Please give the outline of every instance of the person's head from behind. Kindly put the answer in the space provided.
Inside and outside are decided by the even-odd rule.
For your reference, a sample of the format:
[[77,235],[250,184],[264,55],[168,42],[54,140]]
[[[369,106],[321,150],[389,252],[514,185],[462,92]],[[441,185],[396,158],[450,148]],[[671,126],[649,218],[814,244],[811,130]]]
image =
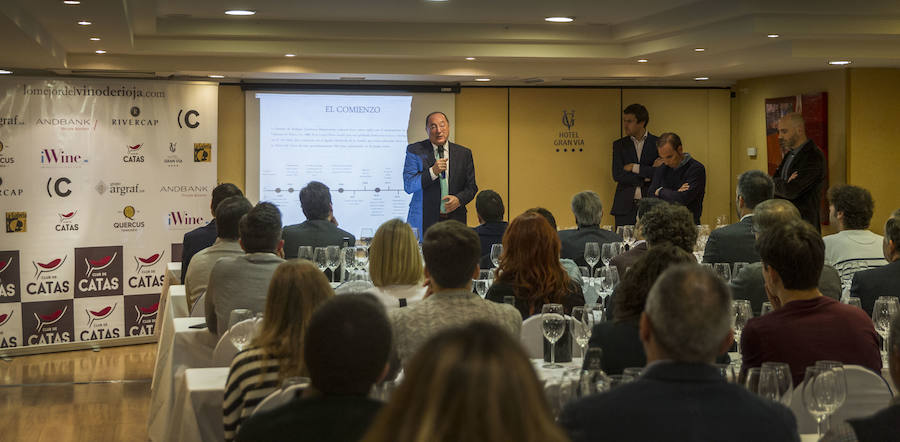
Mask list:
[[860,230],[869,228],[874,211],[874,201],[869,191],[861,187],[843,184],[835,186],[828,190],[827,197],[829,204],[829,213],[830,221],[836,225],[841,230]]
[[329,188],[323,183],[316,181],[311,181],[299,191],[299,197],[302,211],[307,219],[311,221],[318,220],[326,220],[332,215],[332,202]]
[[778,140],[782,149],[788,149],[792,150],[801,146],[806,140],[805,123],[801,113],[793,112],[785,115],[777,122]]
[[900,258],[900,209],[897,209],[888,219],[885,224],[883,244],[883,251],[885,258],[888,262],[893,262]]
[[662,273],[653,285],[647,298],[645,309],[640,321],[640,337],[643,342],[648,362],[665,359],[689,363],[713,363],[717,355],[724,353],[733,343],[732,324],[733,316],[732,297],[727,284],[711,270],[694,263],[674,266]]
[[283,244],[281,214],[279,210],[274,204],[266,202],[260,202],[242,217],[239,224],[240,244],[246,253],[257,253],[264,252],[275,253],[281,249]]
[[514,219],[506,229],[503,239],[503,250],[497,271],[497,280],[512,285],[515,289],[515,295],[520,298],[530,300],[533,309],[537,302],[558,302],[566,292],[570,280],[560,263],[560,240],[556,231],[542,215],[534,212],[525,212]]
[[680,248],[668,243],[663,243],[650,249],[636,261],[622,277],[621,283],[616,287],[615,310],[615,318],[616,322],[638,319],[643,311],[649,291],[659,275],[671,266],[681,264],[696,263],[694,256]]
[[215,213],[217,237],[222,239],[235,241],[239,239],[240,235],[239,225],[242,217],[252,209],[252,204],[244,196],[233,196],[225,199],[218,204]]
[[477,277],[479,270],[479,261],[481,253],[481,247],[478,235],[469,227],[455,220],[447,220],[433,225],[427,229],[422,245],[422,251],[425,263],[425,276],[430,282],[432,290],[467,288],[471,286],[471,280]]
[[326,395],[367,395],[373,384],[379,381],[386,373],[392,338],[391,327],[383,306],[370,294],[357,294],[333,297],[318,307],[310,318],[305,341],[304,356],[313,388]]
[[649,114],[647,110],[643,105],[635,103],[626,107],[623,112],[623,129],[626,135],[633,137],[640,137],[644,132],[649,121]]
[[636,212],[636,220],[634,232],[637,237],[641,239],[646,239],[646,235],[643,233],[641,220],[644,216],[647,213],[654,208],[666,203],[665,201],[658,198],[643,198],[638,200]]
[[476,211],[480,223],[498,222],[502,222],[505,211],[504,205],[502,199],[498,193],[492,190],[482,190],[476,197]]
[[586,226],[596,226],[601,223],[602,215],[602,202],[599,195],[592,191],[583,191],[574,195],[571,202],[571,206],[576,222],[579,227]]
[[649,210],[641,219],[641,231],[650,248],[667,242],[681,248],[688,253],[692,253],[696,243],[698,234],[697,228],[694,224],[692,213],[685,206],[666,203],[661,203]]
[[392,219],[382,224],[377,230],[369,247],[369,273],[373,284],[377,287],[383,287],[395,285],[408,285],[421,284],[423,277],[423,266],[419,254],[417,238],[408,224],[399,219]]
[[214,217],[216,216],[217,208],[220,203],[226,199],[233,196],[243,196],[243,194],[238,187],[231,183],[222,183],[215,187],[212,192],[210,209]]
[[553,214],[547,209],[543,207],[537,207],[526,210],[526,212],[539,214],[545,218],[554,230],[557,230],[557,223]]
[[285,356],[279,368],[281,378],[306,374],[303,358],[304,335],[313,311],[321,304],[335,295],[328,280],[315,264],[306,260],[290,260],[282,263],[276,268],[268,287],[264,317],[259,331],[253,342],[255,346],[261,347],[272,355]]
[[752,229],[758,239],[760,234],[776,226],[784,224],[793,221],[802,220],[799,210],[790,201],[782,199],[769,199],[758,204],[754,210],[754,215],[752,219]]
[[825,247],[821,235],[806,221],[794,220],[783,224],[774,226],[761,233],[757,239],[756,246],[761,258],[766,288],[784,303],[790,301],[784,297],[784,291],[807,291],[817,289],[824,262]]
[[737,201],[736,208],[739,216],[742,216],[742,211],[752,212],[759,203],[774,198],[774,182],[771,177],[759,170],[750,170],[743,173],[738,177],[736,195]]
[[679,166],[684,158],[682,142],[679,136],[671,131],[660,135],[657,141],[657,149],[659,157],[666,166],[673,169]]
[[404,381],[394,393],[389,404],[377,418],[363,440],[370,442],[382,441],[401,442],[424,441],[443,442],[470,441],[495,442],[507,441],[530,442],[551,442],[567,440],[553,421],[542,387],[535,374],[530,361],[517,341],[510,337],[507,332],[492,324],[476,322],[463,327],[445,330],[436,334],[412,358],[406,368]]

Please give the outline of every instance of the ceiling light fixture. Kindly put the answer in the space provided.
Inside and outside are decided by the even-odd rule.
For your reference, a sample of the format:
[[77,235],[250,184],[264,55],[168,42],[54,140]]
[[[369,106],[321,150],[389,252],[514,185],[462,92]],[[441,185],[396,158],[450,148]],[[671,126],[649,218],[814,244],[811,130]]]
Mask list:
[[697,52],[704,52],[705,50],[705,48],[694,48],[694,51]]
[[833,65],[847,65],[851,64],[851,61],[847,60],[835,60],[831,61],[828,61],[828,64]]
[[108,52],[105,50],[96,50],[95,53],[98,54],[105,54]]
[[473,61],[477,59],[474,57],[466,57],[465,60],[469,61]]
[[489,78],[475,78],[475,81],[482,82],[487,82],[492,80]]
[[209,74],[208,77],[211,78],[218,79],[225,78],[225,76],[224,75],[214,74]]
[[77,0],[65,0],[62,2],[66,5],[80,5],[81,3],[81,1]]
[[99,41],[102,39],[98,37],[91,37],[90,40],[93,41]]
[[649,61],[646,59],[638,59],[637,62],[640,63],[646,63]]
[[283,56],[288,57],[294,57],[297,55],[292,53],[288,53]]
[[237,9],[233,10],[226,10],[225,13],[226,15],[239,16],[248,16],[255,15],[257,11],[249,10],[244,10]]
[[92,22],[86,20],[82,20],[78,22],[78,24],[83,26],[87,26],[92,24]]
[[569,17],[557,16],[555,17],[547,17],[546,16],[545,21],[555,23],[569,23],[574,21],[574,17]]
[[0,75],[5,75],[12,74],[12,71],[7,70],[3,69],[0,69]]
[[778,34],[767,34],[767,37],[770,38],[778,38],[781,36]]
[[709,77],[695,77],[694,80],[697,81],[704,81],[709,80]]

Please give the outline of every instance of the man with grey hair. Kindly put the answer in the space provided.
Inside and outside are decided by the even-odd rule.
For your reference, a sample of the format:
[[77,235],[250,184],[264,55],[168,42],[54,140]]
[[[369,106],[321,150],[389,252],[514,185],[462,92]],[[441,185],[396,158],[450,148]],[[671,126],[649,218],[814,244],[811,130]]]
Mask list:
[[861,302],[861,307],[871,316],[877,297],[892,294],[896,296],[896,290],[900,285],[900,209],[897,209],[885,223],[883,243],[883,255],[889,264],[854,274],[850,290],[850,296],[859,298]]
[[709,235],[702,262],[711,263],[759,262],[759,256],[755,249],[755,237],[752,230],[752,223],[753,211],[757,204],[773,198],[774,192],[774,184],[772,179],[762,171],[756,170],[752,170],[742,173],[737,179],[736,211],[740,221],[736,223],[713,230]]
[[[759,315],[763,302],[767,301],[764,279],[763,279],[761,262],[756,262],[744,267],[739,273],[733,276],[730,282],[733,298],[749,300],[755,315]],[[756,238],[765,231],[774,227],[795,220],[800,220],[800,213],[794,205],[789,201],[781,199],[770,199],[758,204],[755,208],[752,220],[753,230]],[[819,279],[818,289],[824,296],[840,300],[841,292],[841,282],[838,272],[832,267],[824,264]]]
[[[790,410],[778,403],[761,398],[722,377],[713,363],[717,355],[727,351],[733,341],[732,320],[732,299],[726,284],[711,271],[693,263],[670,267],[661,275],[651,289],[640,322],[639,335],[649,362],[640,378],[603,394],[586,397],[568,405],[560,415],[560,423],[574,442],[599,440],[638,441],[728,440],[733,441],[799,441],[795,419]],[[646,420],[653,415],[653,425],[635,425]]]
[[580,266],[587,266],[584,256],[585,244],[589,242],[595,242],[600,245],[613,242],[621,242],[622,238],[616,234],[600,227],[602,215],[602,202],[598,194],[592,191],[583,191],[574,195],[571,202],[571,206],[577,225],[577,229],[564,230],[559,232],[561,243],[561,258],[574,260]]

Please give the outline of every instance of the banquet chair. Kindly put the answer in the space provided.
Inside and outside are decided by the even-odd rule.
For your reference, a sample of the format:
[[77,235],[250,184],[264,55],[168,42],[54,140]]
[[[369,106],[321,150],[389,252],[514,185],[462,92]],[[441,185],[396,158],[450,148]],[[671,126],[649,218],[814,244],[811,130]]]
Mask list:
[[262,400],[252,412],[250,416],[263,412],[272,410],[286,404],[295,398],[300,396],[305,388],[309,387],[309,381],[303,383],[293,384],[278,389],[271,393]]
[[196,300],[191,308],[190,313],[190,317],[205,317],[205,293]]
[[213,352],[212,361],[214,367],[229,367],[234,357],[238,352],[238,350],[231,341],[230,336],[230,331],[226,331],[219,340]]
[[[831,416],[832,425],[849,419],[869,416],[888,406],[892,398],[892,393],[888,384],[880,375],[864,367],[857,365],[844,365],[847,388],[846,402]],[[816,423],[812,416],[805,407],[802,396],[802,383],[794,388],[790,407],[796,418],[798,431],[801,434],[816,433]]]

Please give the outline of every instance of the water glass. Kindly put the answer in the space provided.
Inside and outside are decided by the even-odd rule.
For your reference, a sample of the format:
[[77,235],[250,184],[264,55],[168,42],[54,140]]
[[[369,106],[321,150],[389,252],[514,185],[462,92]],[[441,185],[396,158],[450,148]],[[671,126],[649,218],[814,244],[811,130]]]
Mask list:
[[611,267],[603,267],[599,269],[600,283],[600,290],[604,300],[610,295],[618,284],[620,280],[617,268],[613,266]]
[[773,309],[771,302],[767,301],[766,301],[762,303],[761,312],[761,316],[771,312]]
[[856,297],[848,297],[846,300],[846,304],[853,306],[854,306],[861,309],[861,302],[860,298]]
[[876,299],[873,310],[872,317],[875,329],[882,338],[883,345],[882,352],[882,361],[887,361],[888,343],[888,335],[891,323],[896,316],[900,313],[900,304],[897,297],[893,296],[881,296]]
[[492,263],[495,268],[498,268],[501,256],[502,256],[503,248],[502,244],[492,244],[491,248],[490,257]]
[[731,277],[732,279],[736,278],[739,274],[745,267],[749,266],[749,262],[735,262],[733,266],[733,271],[732,269]]
[[474,281],[475,289],[476,293],[482,298],[485,298],[488,288],[488,281],[483,279],[479,279]]
[[817,423],[817,434],[820,439],[829,430],[829,416],[839,408],[846,396],[846,381],[842,368],[829,368],[824,366],[814,365],[806,368],[805,376],[802,386],[802,398],[806,409],[815,419]]
[[327,263],[328,261],[326,253],[326,247],[315,247],[313,254],[313,261],[316,265],[320,271],[324,271],[327,267]]
[[617,246],[613,243],[604,243],[601,247],[601,252],[600,257],[603,265],[608,267],[610,262],[613,257],[617,256]]
[[601,249],[599,243],[595,242],[588,242],[585,244],[584,257],[586,263],[590,266],[590,270],[589,277],[591,277],[590,281],[590,285],[593,286],[594,282],[593,277],[594,273],[593,269],[600,260],[601,254]]
[[368,256],[369,251],[367,246],[355,246],[355,252],[356,268],[360,270],[366,271],[368,268]]
[[541,316],[543,336],[551,343],[551,363],[543,365],[543,368],[562,368],[562,366],[555,363],[555,347],[556,343],[562,336],[565,330],[566,325],[566,321],[563,310],[562,304],[549,303],[542,306]]
[[740,339],[742,331],[748,320],[753,317],[751,306],[749,300],[733,300],[734,314],[734,320],[735,340],[737,344],[737,353],[741,355],[741,348]]
[[332,271],[332,279],[334,279],[335,272],[340,265],[341,261],[340,248],[341,247],[333,245],[334,246],[327,246],[325,251],[326,259],[326,265],[328,269]]
[[311,246],[300,246],[298,249],[298,259],[305,259],[310,261],[314,261],[314,248]]
[[716,274],[722,278],[725,282],[729,282],[732,276],[731,272],[731,268],[730,264],[726,263],[716,263],[712,265]]
[[588,306],[577,306],[572,309],[573,325],[573,332],[576,343],[580,347],[582,357],[584,357],[588,343],[591,337],[594,323],[593,313]]

